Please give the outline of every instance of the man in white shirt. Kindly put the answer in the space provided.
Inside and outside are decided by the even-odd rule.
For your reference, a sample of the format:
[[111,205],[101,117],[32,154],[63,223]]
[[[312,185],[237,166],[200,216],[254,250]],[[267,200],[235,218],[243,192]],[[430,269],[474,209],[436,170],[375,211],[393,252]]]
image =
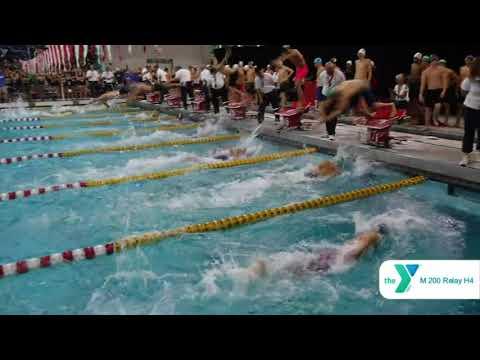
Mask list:
[[107,91],[113,91],[113,86],[115,78],[114,74],[111,70],[110,67],[106,67],[105,71],[102,73],[101,77],[104,83],[104,90]]
[[207,85],[210,91],[209,99],[212,103],[214,108],[214,112],[215,114],[219,113],[219,103],[218,98],[221,97],[223,102],[226,102],[224,87],[225,85],[225,76],[221,71],[217,71],[216,67],[211,67],[210,71],[210,75],[207,79]]
[[[270,103],[275,112],[279,107],[280,100],[279,98],[278,91],[275,86],[274,77],[270,73],[261,71],[258,67],[255,71],[256,75],[255,80],[255,89],[260,99],[257,118],[258,122],[263,123],[266,106],[267,107]],[[279,120],[279,116],[275,114],[276,120]]]
[[165,71],[160,67],[157,68],[156,74],[158,82],[162,83],[166,83],[167,81],[167,75]]
[[95,99],[98,95],[98,88],[99,74],[97,70],[95,70],[93,65],[90,65],[90,69],[87,71],[86,76],[88,83],[91,97],[95,97]]
[[210,70],[211,66],[210,65],[205,65],[200,73],[200,81],[203,93],[205,97],[206,103],[206,110],[210,112],[210,102],[209,85],[209,80],[211,76]]
[[[345,76],[342,71],[337,68],[334,63],[329,62],[325,65],[325,69],[319,76],[319,85],[322,89],[322,94],[325,100],[334,91],[335,87],[345,81]],[[328,139],[333,141],[335,138],[335,133],[337,122],[337,118],[325,122],[326,126],[327,133]]]
[[193,90],[191,82],[191,74],[189,70],[185,69],[180,66],[176,66],[175,68],[176,72],[175,71],[174,81],[178,82],[180,84],[182,101],[185,110],[186,108],[187,110],[187,95],[189,95],[191,99],[192,97],[193,99]]

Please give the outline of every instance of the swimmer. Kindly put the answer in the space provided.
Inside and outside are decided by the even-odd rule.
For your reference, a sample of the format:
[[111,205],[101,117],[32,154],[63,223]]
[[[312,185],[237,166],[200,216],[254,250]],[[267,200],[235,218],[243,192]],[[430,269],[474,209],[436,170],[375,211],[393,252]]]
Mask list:
[[121,98],[127,95],[129,90],[125,87],[123,86],[118,90],[107,92],[98,97],[98,98],[94,99],[89,103],[90,105],[95,104],[102,104],[106,106],[106,107],[110,107],[108,103],[108,101],[115,99]]
[[301,52],[296,49],[292,49],[289,45],[285,45],[282,53],[280,57],[278,58],[282,63],[286,60],[290,61],[294,65],[296,69],[295,73],[294,82],[297,93],[299,103],[298,108],[301,110],[304,106],[304,95],[302,87],[307,76],[309,71],[308,66]]
[[216,150],[213,154],[212,157],[215,159],[224,161],[235,160],[248,157],[252,154],[248,152],[247,148],[243,147],[239,147],[241,148],[220,149]]
[[[335,265],[346,265],[354,263],[372,247],[377,246],[383,235],[387,233],[386,225],[382,224],[369,231],[360,234],[354,239],[348,242],[339,248],[323,248],[314,252],[313,257],[305,260],[291,263],[285,266],[285,270],[296,275],[302,275],[310,273],[317,273],[326,274]],[[248,267],[247,270],[249,277],[254,279],[268,276],[268,264],[266,260],[262,259],[258,259],[255,263]]]
[[328,177],[326,178],[334,177],[341,174],[341,170],[334,162],[330,161],[327,160],[314,167],[314,168],[305,173],[305,176],[313,178],[318,177]]
[[394,103],[382,103],[375,101],[373,93],[371,92],[369,82],[365,80],[347,80],[336,86],[334,91],[327,95],[327,99],[320,104],[320,114],[324,121],[330,121],[336,118],[350,108],[355,108],[360,112],[367,116],[374,116],[374,110],[380,107],[388,106],[392,108],[390,116],[393,117],[398,113]]

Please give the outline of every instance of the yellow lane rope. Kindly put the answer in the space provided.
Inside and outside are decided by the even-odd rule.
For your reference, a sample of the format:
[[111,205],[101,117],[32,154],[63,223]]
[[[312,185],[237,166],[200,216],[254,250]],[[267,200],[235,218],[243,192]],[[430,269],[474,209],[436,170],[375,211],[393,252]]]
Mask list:
[[275,217],[311,209],[330,206],[397,190],[404,187],[416,185],[427,180],[423,175],[399,181],[360,189],[334,195],[325,196],[310,200],[285,205],[280,207],[267,209],[261,211],[229,217],[204,223],[189,225],[166,231],[156,231],[130,236],[104,244],[60,252],[40,257],[26,259],[0,265],[0,278],[28,273],[32,270],[46,268],[61,264],[69,263],[85,260],[91,260],[103,255],[110,255],[114,253],[119,253],[127,249],[131,249],[141,246],[153,244],[167,238],[175,237],[185,234],[224,230],[265,220]]
[[62,157],[71,157],[89,154],[113,152],[134,151],[138,151],[151,149],[170,146],[193,144],[198,144],[215,142],[235,140],[239,140],[241,136],[237,135],[219,135],[217,136],[194,138],[180,139],[151,144],[145,144],[122,146],[116,146],[100,148],[84,149],[79,150],[67,151],[62,153]]
[[418,176],[398,181],[351,191],[335,195],[330,195],[306,201],[290,204],[275,208],[266,209],[261,211],[229,217],[204,223],[190,225],[166,231],[155,231],[126,237],[117,241],[113,242],[115,252],[120,252],[124,250],[154,243],[167,238],[177,236],[188,233],[197,233],[222,230],[266,220],[275,217],[298,212],[310,209],[325,207],[369,197],[383,193],[397,190],[404,187],[416,185],[426,181],[426,177]]
[[305,148],[307,149],[274,153],[266,155],[258,156],[240,160],[234,160],[222,162],[199,164],[188,167],[170,170],[166,170],[158,172],[140,175],[135,175],[123,177],[95,180],[88,180],[84,182],[86,187],[97,187],[111,185],[115,185],[125,183],[152,180],[157,180],[165,178],[184,175],[191,172],[199,170],[215,169],[228,168],[246,165],[250,165],[277,160],[282,159],[301,156],[318,151],[314,148]]

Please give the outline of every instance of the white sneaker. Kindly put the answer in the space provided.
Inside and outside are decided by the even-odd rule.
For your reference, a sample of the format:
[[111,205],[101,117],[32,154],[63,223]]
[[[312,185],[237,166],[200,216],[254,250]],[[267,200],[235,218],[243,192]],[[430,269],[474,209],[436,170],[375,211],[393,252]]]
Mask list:
[[464,154],[463,158],[462,159],[459,164],[461,166],[467,166],[472,160],[470,154]]
[[335,136],[331,135],[329,135],[328,138],[328,140],[333,141],[335,141]]

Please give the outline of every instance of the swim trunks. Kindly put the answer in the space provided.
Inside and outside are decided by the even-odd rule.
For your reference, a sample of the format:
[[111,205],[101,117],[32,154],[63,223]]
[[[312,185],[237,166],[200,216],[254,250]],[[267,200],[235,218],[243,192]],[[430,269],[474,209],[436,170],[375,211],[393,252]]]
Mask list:
[[358,107],[360,99],[364,98],[368,106],[369,107],[370,107],[374,104],[376,100],[374,94],[370,91],[372,90],[365,90],[351,98],[351,107],[354,108]]
[[429,108],[433,108],[436,104],[441,103],[440,95],[442,91],[442,89],[427,89],[425,93],[424,100],[425,102],[425,106]]
[[226,161],[229,159],[228,155],[222,154],[218,154],[220,155],[216,155],[215,154],[214,159]]
[[456,86],[450,86],[447,90],[444,98],[440,99],[442,100],[442,103],[446,103],[450,105],[451,106],[455,105],[457,102]]
[[296,67],[296,72],[294,80],[297,81],[299,81],[304,79],[307,77],[309,70],[307,65],[306,64],[302,67]]

